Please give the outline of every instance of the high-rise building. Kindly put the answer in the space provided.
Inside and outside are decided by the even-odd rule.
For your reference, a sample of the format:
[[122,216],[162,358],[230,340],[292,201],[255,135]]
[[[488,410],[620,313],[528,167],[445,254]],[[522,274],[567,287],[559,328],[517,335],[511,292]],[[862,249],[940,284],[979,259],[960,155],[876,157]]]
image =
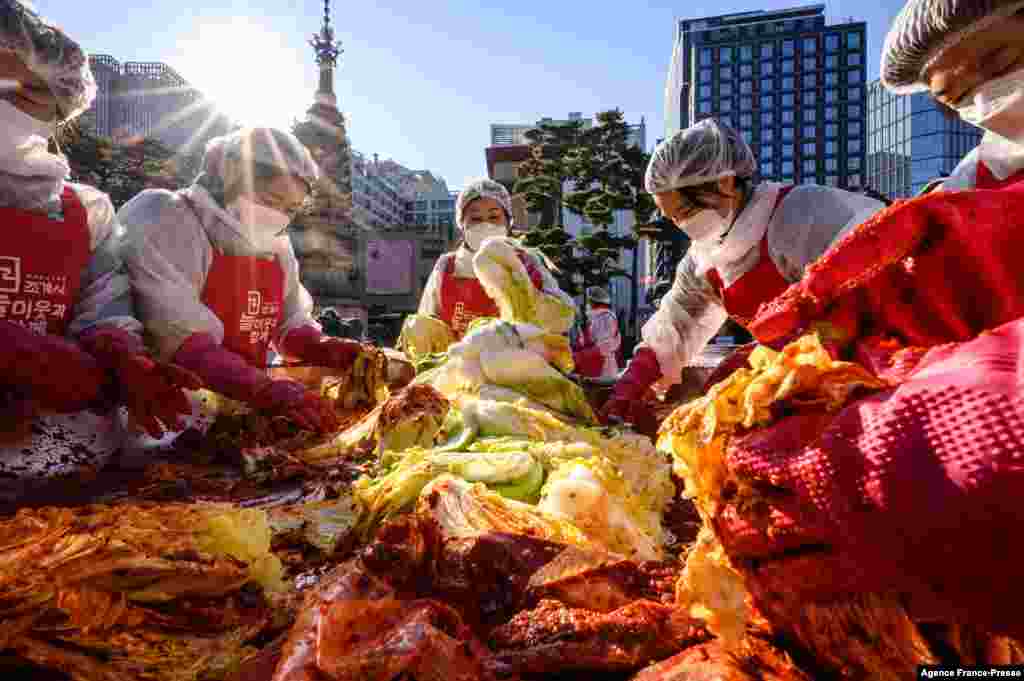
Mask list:
[[823,5],[775,11],[762,11],[680,20],[666,90],[666,137],[706,117],[715,117],[742,132],[758,159],[760,179],[856,188],[862,186],[866,151],[865,109],[866,63],[866,24],[860,21],[827,26]]
[[526,138],[525,133],[537,126],[528,124],[491,124],[491,146],[501,146],[524,145],[529,144],[529,140]]
[[380,171],[376,160],[367,159],[364,155],[353,151],[352,161],[353,216],[357,223],[366,228],[382,228],[409,224],[411,208],[411,198],[401,193],[399,184],[394,178]]
[[982,131],[952,115],[945,113],[927,93],[916,93],[905,97],[888,92],[877,79],[868,85],[867,185],[891,199],[908,198],[917,194],[930,180],[949,175],[962,158],[981,141]]
[[209,138],[229,132],[233,124],[171,67],[159,62],[119,62],[111,55],[90,55],[90,65],[97,82],[97,97],[81,121],[97,134],[119,142],[135,138],[148,137],[156,139],[175,151],[189,150],[202,147]]
[[119,123],[119,119],[115,97],[117,82],[121,74],[121,65],[115,58],[109,55],[98,54],[89,56],[90,67],[97,85],[97,94],[89,110],[84,113],[80,120],[82,124],[99,135],[112,138],[114,129]]

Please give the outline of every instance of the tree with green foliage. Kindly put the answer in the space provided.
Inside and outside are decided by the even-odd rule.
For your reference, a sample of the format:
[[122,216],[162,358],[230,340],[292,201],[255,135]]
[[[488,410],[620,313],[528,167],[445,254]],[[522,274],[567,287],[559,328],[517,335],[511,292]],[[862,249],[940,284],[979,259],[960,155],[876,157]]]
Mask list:
[[542,121],[536,128],[524,133],[530,144],[531,157],[521,164],[518,170],[519,178],[512,191],[523,195],[530,210],[542,212],[541,224],[564,227],[564,189],[567,182],[573,179],[565,159],[567,153],[580,144],[583,127],[583,120],[572,120],[565,122]]
[[608,228],[613,224],[616,211],[630,211],[636,224],[648,223],[655,211],[654,199],[644,190],[643,179],[649,157],[645,150],[629,143],[630,129],[621,111],[616,109],[597,114],[595,127],[586,128],[574,121],[569,132],[557,132],[561,125],[543,124],[526,135],[536,141],[533,158],[520,165],[515,191],[524,194],[532,211],[547,205],[563,206],[597,228],[574,239],[566,232],[562,220],[556,222],[543,213],[541,224],[526,234],[524,243],[537,248],[549,256],[560,271],[556,275],[561,286],[571,295],[586,295],[586,288],[593,285],[606,286],[614,277],[625,277],[634,281],[633,312],[638,306],[637,272],[627,272],[619,266],[623,250],[637,248],[636,239],[630,235],[614,235]]
[[108,194],[115,207],[119,207],[145,189],[154,188],[176,189],[189,183],[194,176],[185,178],[181,172],[189,173],[191,169],[175,161],[175,154],[158,140],[146,138],[115,145],[109,138],[98,136],[86,128],[78,127],[63,132],[60,150],[67,158],[71,169],[71,180],[91,185]]

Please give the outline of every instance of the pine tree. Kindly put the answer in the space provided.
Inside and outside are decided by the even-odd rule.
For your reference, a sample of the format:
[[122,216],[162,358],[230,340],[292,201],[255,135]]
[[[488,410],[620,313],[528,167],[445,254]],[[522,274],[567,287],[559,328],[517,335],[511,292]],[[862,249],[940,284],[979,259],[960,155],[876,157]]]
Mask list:
[[177,175],[173,152],[159,141],[151,138],[133,140],[123,144],[115,144],[109,139],[98,136],[83,127],[64,132],[60,150],[67,158],[70,166],[72,180],[92,185],[108,194],[115,207],[119,207],[145,189],[154,188],[176,189],[188,182]]
[[525,134],[530,143],[531,158],[523,162],[518,169],[519,180],[514,185],[513,191],[524,196],[531,211],[539,211],[542,215],[541,224],[564,227],[564,187],[572,177],[565,161],[566,153],[579,145],[583,128],[583,120],[572,120],[564,123],[543,122]]
[[[624,277],[634,280],[637,273],[626,272],[618,266],[623,249],[637,249],[637,241],[633,236],[614,236],[609,230],[617,211],[631,211],[636,225],[648,222],[655,209],[652,197],[644,191],[643,180],[648,158],[645,151],[629,143],[630,128],[619,109],[597,113],[595,126],[583,131],[579,145],[567,152],[566,161],[574,190],[564,199],[568,208],[598,228],[594,233],[580,238],[578,243],[589,266],[584,272],[584,277],[597,285],[606,286],[612,277]],[[633,290],[637,291],[638,282],[633,280]]]

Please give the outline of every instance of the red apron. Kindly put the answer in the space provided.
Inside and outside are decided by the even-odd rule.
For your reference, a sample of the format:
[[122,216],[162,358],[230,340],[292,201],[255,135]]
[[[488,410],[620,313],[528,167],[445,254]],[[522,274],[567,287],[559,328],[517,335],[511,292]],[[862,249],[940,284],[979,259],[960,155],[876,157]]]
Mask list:
[[284,290],[284,271],[276,259],[257,256],[234,256],[224,255],[215,249],[213,262],[209,270],[201,299],[204,304],[214,312],[224,325],[224,337],[223,346],[245,358],[252,366],[266,368],[270,341],[281,319]]
[[997,190],[1006,188],[1019,182],[1024,181],[1024,170],[1019,171],[1002,180],[998,180],[991,172],[983,162],[979,160],[976,166],[975,188],[980,189]]
[[[767,231],[760,243],[760,255],[757,264],[728,287],[724,287],[723,281],[716,269],[709,270],[706,274],[708,281],[719,294],[730,316],[745,327],[754,319],[760,305],[780,295],[789,287],[791,282],[787,281],[778,270],[769,254]],[[773,209],[773,214],[793,186],[788,186],[781,189]]]
[[0,319],[20,324],[40,334],[64,335],[81,286],[81,277],[89,262],[91,241],[87,213],[72,189],[66,185],[62,195],[62,215],[49,215],[12,208],[0,208],[0,222],[9,236],[0,252]]
[[[499,311],[495,302],[490,298],[477,278],[455,277],[455,254],[448,254],[440,288],[441,307],[439,316],[452,330],[456,340],[460,340],[473,320],[482,317],[499,317]],[[526,268],[532,282],[539,291],[543,289],[543,276],[530,260],[520,253],[520,260]]]

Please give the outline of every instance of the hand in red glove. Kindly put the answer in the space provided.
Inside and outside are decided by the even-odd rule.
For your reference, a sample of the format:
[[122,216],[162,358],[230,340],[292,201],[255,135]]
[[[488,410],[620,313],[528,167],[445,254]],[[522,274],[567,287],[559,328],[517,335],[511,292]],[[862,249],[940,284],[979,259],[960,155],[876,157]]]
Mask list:
[[726,493],[727,502],[713,521],[721,541],[766,614],[796,611],[809,601],[830,601],[851,593],[895,591],[909,595],[911,615],[952,617],[1018,638],[1024,635],[1024,589],[1024,547],[1016,539],[1024,522],[1024,372],[1024,319],[1005,325],[970,342],[934,348],[902,386],[852,404],[835,416],[819,414],[791,416],[773,427],[731,442],[726,462],[732,474],[757,489],[758,499],[744,501],[736,490]]
[[331,432],[338,429],[339,423],[336,412],[326,400],[297,381],[285,380],[273,380],[257,391],[249,403],[257,408],[280,413],[288,418],[305,430]]
[[338,370],[347,370],[352,366],[362,350],[362,345],[356,341],[325,336],[322,332],[311,326],[306,326],[292,330],[286,335],[281,349],[286,355],[299,358],[305,362],[319,366],[332,368]]
[[164,435],[164,428],[174,431],[182,429],[180,418],[191,414],[191,405],[184,390],[196,390],[202,387],[202,382],[195,374],[179,366],[154,360],[148,355],[140,336],[115,327],[101,326],[89,329],[79,337],[83,347],[103,366],[115,374],[118,398],[124,403],[135,422],[155,439]]
[[280,413],[305,429],[323,432],[332,432],[338,429],[339,423],[333,407],[323,398],[293,380],[271,380],[265,372],[250,365],[238,355],[220,345],[208,334],[195,334],[185,341],[173,358],[176,363],[193,371],[202,378],[210,389],[257,408]]
[[616,382],[611,396],[602,408],[600,417],[606,423],[617,418],[629,424],[638,425],[648,430],[654,418],[643,399],[644,395],[653,384],[661,378],[661,372],[655,352],[649,348],[644,347],[639,349],[631,360],[623,376]]
[[30,398],[42,408],[62,413],[76,412],[99,400],[107,376],[97,361],[76,344],[66,339],[52,335],[40,335],[12,322],[0,321],[0,382],[27,393]]
[[1018,256],[1019,217],[1024,211],[1024,188],[1014,189],[935,193],[892,205],[856,228],[807,269],[804,278],[761,309],[749,329],[761,343],[773,343],[800,335],[814,323],[827,322],[848,342],[867,337],[893,338],[905,346],[929,347],[948,342],[965,342],[981,332],[1024,316],[1024,276]]

